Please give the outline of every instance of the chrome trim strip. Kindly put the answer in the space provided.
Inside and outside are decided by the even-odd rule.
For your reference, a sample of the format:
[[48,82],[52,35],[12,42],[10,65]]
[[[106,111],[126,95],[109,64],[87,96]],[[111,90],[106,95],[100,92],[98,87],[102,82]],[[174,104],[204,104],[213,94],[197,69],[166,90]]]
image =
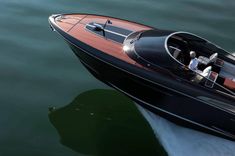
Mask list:
[[219,131],[220,131],[225,134],[232,135],[232,136],[234,135],[229,132],[223,130],[215,126],[212,126],[213,128]]
[[[213,88],[214,87],[214,83],[215,84],[219,74],[217,72],[214,80],[211,80],[213,83],[211,86],[206,83],[208,82],[205,82],[205,86],[209,88]],[[210,71],[207,77],[209,80],[211,75],[212,74],[214,74],[212,72],[214,71]]]

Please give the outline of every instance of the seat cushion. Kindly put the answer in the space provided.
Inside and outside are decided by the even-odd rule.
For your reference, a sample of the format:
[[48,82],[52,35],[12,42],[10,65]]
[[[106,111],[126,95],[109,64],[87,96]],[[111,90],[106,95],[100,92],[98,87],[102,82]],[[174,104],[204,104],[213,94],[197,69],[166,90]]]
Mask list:
[[210,60],[206,57],[202,56],[199,56],[198,59],[201,64],[207,65],[208,64]]

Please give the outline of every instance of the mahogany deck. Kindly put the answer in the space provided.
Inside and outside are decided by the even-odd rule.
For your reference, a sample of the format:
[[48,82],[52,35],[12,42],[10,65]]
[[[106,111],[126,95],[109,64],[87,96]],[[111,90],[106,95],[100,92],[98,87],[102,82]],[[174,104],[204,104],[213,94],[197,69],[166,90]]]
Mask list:
[[224,86],[228,88],[233,91],[235,91],[235,82],[233,80],[226,78],[224,82]]
[[86,24],[93,22],[101,23],[105,23],[107,19],[111,20],[112,21],[112,25],[133,31],[148,30],[153,28],[146,26],[128,21],[123,20],[104,16],[90,15],[76,14],[72,14],[70,15],[64,15],[60,16],[55,19],[56,24],[64,31],[75,38],[103,52],[108,54],[125,61],[132,64],[136,64],[137,65],[135,61],[128,57],[124,52],[122,48],[123,46],[122,44],[112,41],[101,36],[95,34],[85,29]]

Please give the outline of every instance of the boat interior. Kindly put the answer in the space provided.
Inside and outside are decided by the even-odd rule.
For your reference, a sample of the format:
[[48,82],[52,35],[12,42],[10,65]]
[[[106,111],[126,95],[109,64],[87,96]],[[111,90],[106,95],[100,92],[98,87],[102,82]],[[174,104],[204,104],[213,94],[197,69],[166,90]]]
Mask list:
[[[208,41],[189,33],[176,33],[169,37],[167,41],[167,47],[169,52],[171,56],[183,66],[186,67],[183,69],[187,70],[190,76],[185,78],[193,82],[200,84],[206,87],[225,92],[233,96],[235,95],[235,66],[234,61],[229,60],[225,56],[224,51],[217,46],[213,44]],[[193,71],[187,67],[191,61],[190,54],[191,51],[193,51],[196,53],[196,57],[198,61],[198,70]]]

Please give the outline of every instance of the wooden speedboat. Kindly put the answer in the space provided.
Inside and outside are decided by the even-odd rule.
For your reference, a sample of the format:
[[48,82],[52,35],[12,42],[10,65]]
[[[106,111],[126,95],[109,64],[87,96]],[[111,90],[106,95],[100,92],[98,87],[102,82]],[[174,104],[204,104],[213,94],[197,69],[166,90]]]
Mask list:
[[[181,125],[233,140],[235,140],[235,57],[226,51],[214,44],[192,33],[157,29],[152,27],[137,23],[112,17],[86,14],[58,14],[49,17],[49,22],[53,30],[59,33],[66,41],[85,67],[98,79],[103,82],[128,96],[138,103],[153,112]],[[202,72],[193,71],[187,67],[190,61],[189,52],[193,50],[196,52],[199,63],[198,69]]]

